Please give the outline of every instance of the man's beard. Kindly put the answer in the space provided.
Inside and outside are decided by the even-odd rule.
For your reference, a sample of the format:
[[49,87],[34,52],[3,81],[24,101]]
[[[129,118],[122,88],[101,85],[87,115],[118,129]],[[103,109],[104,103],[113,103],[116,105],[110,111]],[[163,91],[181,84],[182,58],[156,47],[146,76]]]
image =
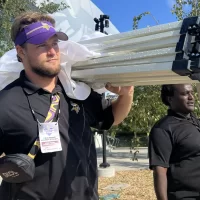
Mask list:
[[60,66],[59,65],[56,69],[52,70],[54,69],[47,69],[40,67],[36,66],[32,66],[31,68],[33,72],[42,77],[50,78],[54,78],[55,77],[59,74],[60,70]]

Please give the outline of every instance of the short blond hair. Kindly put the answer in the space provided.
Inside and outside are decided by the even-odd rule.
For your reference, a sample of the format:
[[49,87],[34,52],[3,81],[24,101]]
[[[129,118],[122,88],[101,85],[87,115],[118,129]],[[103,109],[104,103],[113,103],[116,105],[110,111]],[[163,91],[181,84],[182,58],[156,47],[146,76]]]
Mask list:
[[35,22],[42,21],[47,21],[53,24],[54,27],[55,25],[55,20],[50,16],[49,15],[38,12],[35,12],[29,11],[21,14],[15,18],[13,24],[11,28],[11,38],[13,42],[14,42],[18,33],[26,26]]

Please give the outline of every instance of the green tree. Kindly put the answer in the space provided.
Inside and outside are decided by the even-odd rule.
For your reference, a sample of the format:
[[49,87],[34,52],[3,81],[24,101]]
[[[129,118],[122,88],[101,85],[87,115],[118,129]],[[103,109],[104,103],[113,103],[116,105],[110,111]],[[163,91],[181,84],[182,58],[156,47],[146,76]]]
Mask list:
[[157,120],[159,119],[166,114],[166,111],[167,107],[161,102],[160,95],[160,91],[161,87],[157,85],[153,86],[139,86],[135,87],[134,98],[133,104],[130,112],[128,116],[124,121],[124,122],[117,127],[118,128],[115,127],[114,131],[125,132],[131,132],[136,134],[143,133],[149,134],[150,130]]
[[187,17],[195,16],[199,16],[200,14],[200,0],[175,0],[175,2],[172,9],[172,14],[175,14],[178,20],[181,20]]
[[134,16],[133,21],[133,30],[138,29],[138,25],[140,20],[145,16],[150,14],[150,12],[144,12],[138,15],[139,16]]
[[14,47],[12,42],[10,38],[10,31],[13,19],[22,12],[31,10],[38,11],[44,13],[53,13],[57,11],[62,10],[69,7],[68,5],[63,2],[59,4],[48,1],[50,0],[45,0],[39,5],[37,5],[35,0],[0,0],[0,27],[1,25],[0,34],[0,56],[7,51],[13,48]]

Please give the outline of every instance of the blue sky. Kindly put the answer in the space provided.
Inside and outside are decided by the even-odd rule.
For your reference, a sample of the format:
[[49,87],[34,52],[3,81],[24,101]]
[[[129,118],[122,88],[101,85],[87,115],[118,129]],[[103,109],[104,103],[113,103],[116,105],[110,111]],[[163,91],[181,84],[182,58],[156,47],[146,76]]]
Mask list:
[[[110,19],[112,22],[120,32],[124,32],[132,30],[132,25],[133,17],[138,15],[146,11],[149,11],[159,22],[159,24],[162,24],[176,21],[177,20],[175,16],[171,14],[171,10],[173,2],[173,0],[92,0],[104,13],[110,15]],[[139,28],[143,28],[149,25],[151,26],[156,25],[156,23],[151,16],[146,16],[141,20],[139,24]]]

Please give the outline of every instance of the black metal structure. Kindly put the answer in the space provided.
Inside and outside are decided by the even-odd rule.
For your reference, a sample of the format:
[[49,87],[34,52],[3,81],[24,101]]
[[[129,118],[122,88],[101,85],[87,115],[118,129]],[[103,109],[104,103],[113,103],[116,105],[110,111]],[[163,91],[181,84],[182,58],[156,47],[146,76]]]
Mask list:
[[109,21],[110,17],[107,15],[100,15],[100,18],[98,18],[100,19],[94,18],[95,24],[96,22],[95,27],[95,31],[99,31],[105,34],[109,34],[105,31],[104,32],[104,28],[109,28]]
[[198,17],[190,17],[184,19],[183,22],[180,32],[181,35],[176,47],[176,52],[180,52],[176,54],[176,56],[175,60],[173,63],[172,70],[176,73],[182,76],[189,76],[191,79],[196,80],[200,80],[200,18]]
[[101,168],[106,168],[111,166],[109,165],[111,164],[107,163],[106,148],[106,137],[107,131],[105,130],[99,130],[99,133],[102,134],[102,139],[103,153],[103,163],[102,163],[98,166]]

